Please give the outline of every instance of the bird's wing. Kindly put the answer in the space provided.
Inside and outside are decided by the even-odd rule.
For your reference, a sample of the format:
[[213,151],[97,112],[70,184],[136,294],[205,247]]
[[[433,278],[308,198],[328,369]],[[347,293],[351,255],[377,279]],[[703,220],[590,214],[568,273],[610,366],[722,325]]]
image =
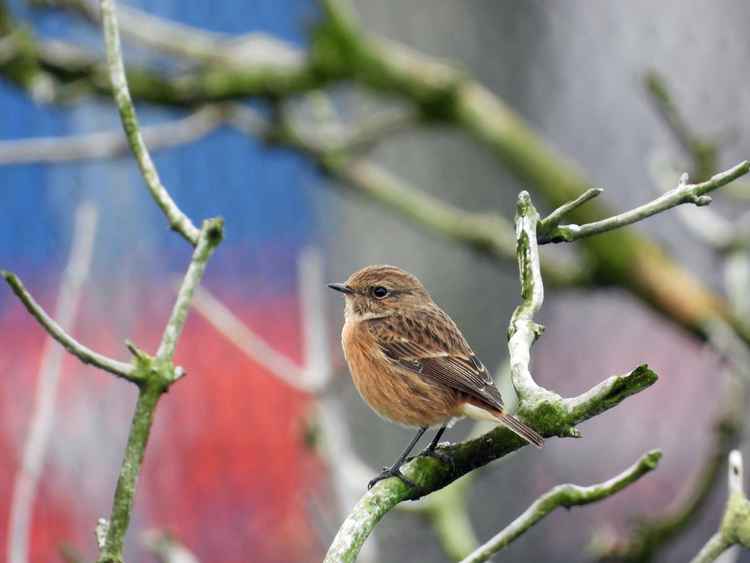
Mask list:
[[410,312],[405,315],[396,315],[369,320],[369,329],[381,349],[389,359],[400,366],[435,382],[440,383],[461,392],[492,408],[502,410],[503,405],[501,396],[486,368],[476,356],[452,320],[440,308],[419,312]]

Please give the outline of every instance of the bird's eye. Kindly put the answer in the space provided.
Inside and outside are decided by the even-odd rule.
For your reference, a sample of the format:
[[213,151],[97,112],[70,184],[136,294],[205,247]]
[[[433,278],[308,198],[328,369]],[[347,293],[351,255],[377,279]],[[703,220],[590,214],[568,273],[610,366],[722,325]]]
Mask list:
[[381,286],[376,286],[371,289],[371,292],[372,296],[378,299],[382,299],[389,295],[389,290],[385,287]]

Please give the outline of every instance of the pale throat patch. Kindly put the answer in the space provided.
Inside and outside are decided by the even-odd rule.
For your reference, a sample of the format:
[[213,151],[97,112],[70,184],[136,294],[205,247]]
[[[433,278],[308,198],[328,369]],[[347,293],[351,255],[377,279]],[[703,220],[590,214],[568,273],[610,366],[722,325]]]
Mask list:
[[351,299],[347,298],[345,305],[345,321],[356,323],[372,319],[383,318],[389,315],[385,315],[381,312],[369,312],[361,314],[354,310],[354,306]]

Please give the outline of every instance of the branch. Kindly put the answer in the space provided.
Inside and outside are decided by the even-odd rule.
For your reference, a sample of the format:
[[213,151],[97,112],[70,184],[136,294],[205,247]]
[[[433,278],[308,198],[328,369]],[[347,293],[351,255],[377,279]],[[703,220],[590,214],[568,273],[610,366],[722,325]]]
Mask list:
[[711,346],[731,365],[727,370],[728,386],[723,392],[724,397],[717,411],[721,413],[714,425],[714,437],[708,457],[704,462],[695,480],[681,495],[677,503],[662,514],[641,518],[632,536],[625,541],[615,541],[610,545],[603,545],[598,550],[598,561],[646,562],[656,559],[657,555],[680,535],[696,523],[710,499],[711,495],[720,479],[727,456],[740,438],[743,431],[750,374],[750,358],[745,345],[727,325],[719,320],[707,326]]
[[275,376],[296,389],[308,391],[305,385],[304,370],[273,347],[260,336],[249,328],[223,303],[216,298],[210,291],[204,288],[198,288],[195,293],[193,307],[206,320],[223,336],[231,342],[248,357]]
[[647,473],[655,469],[662,455],[660,451],[654,450],[642,456],[640,460],[620,474],[607,481],[586,487],[569,484],[559,485],[540,497],[522,514],[509,525],[463,560],[461,563],[480,563],[486,561],[496,553],[506,547],[557,508],[562,507],[568,508],[593,503],[613,495],[635,482]]
[[[122,157],[129,149],[128,141],[119,130],[87,134],[59,137],[21,139],[0,141],[0,165],[36,163],[51,163]],[[144,127],[142,131],[144,142],[154,150],[169,148],[195,141],[216,129],[223,122],[221,109],[214,106],[207,106],[181,119],[166,123]]]
[[[464,475],[495,460],[505,456],[527,444],[506,428],[499,427],[476,439],[441,447],[440,451],[452,462],[448,466],[432,458],[418,458],[402,467],[402,472],[419,486],[418,495],[425,495],[442,488]],[[616,376],[617,385],[611,386],[611,394],[597,396],[579,407],[576,412],[569,412],[563,402],[542,402],[536,408],[523,410],[524,419],[545,437],[561,435],[570,436],[572,427],[614,406],[627,397],[643,390],[657,381],[657,375],[644,365],[627,374]],[[415,498],[415,493],[399,480],[391,479],[380,482],[362,497],[341,526],[326,556],[326,562],[353,561],[367,537],[383,516],[400,502]]]
[[29,312],[47,332],[50,336],[58,342],[69,352],[85,364],[90,364],[119,377],[135,383],[140,383],[140,376],[132,365],[109,358],[92,350],[80,343],[67,333],[58,323],[51,319],[25,288],[17,276],[7,271],[0,271],[0,273],[12,290],[21,301]]
[[[36,385],[34,405],[19,470],[14,481],[10,505],[7,540],[7,563],[26,563],[28,559],[30,528],[37,485],[53,424],[55,405],[64,351],[50,338],[45,345]],[[56,316],[61,327],[72,328],[78,311],[82,287],[88,275],[96,230],[97,216],[96,208],[90,204],[82,204],[76,209],[75,224],[69,261],[64,273],[56,308]]]
[[130,95],[120,48],[120,43],[114,4],[114,0],[101,0],[101,11],[107,55],[107,65],[109,70],[114,99],[119,111],[125,133],[151,195],[168,220],[170,227],[181,235],[193,245],[197,245],[200,233],[187,216],[181,212],[160,180],[155,166],[151,158],[140,131],[134,106]]
[[[343,139],[354,139],[354,148],[343,141],[328,143],[321,139],[300,132],[288,121],[275,125],[269,122],[250,108],[234,106],[229,117],[230,123],[245,134],[262,137],[271,143],[296,149],[316,162],[329,177],[340,182],[338,186],[367,197],[413,221],[417,224],[450,239],[467,245],[479,251],[502,260],[514,255],[514,243],[512,227],[506,219],[495,213],[467,212],[431,196],[381,167],[365,159],[352,157],[349,153],[361,149],[361,128],[339,136]],[[582,270],[551,255],[545,257],[544,273],[554,285],[567,285],[581,283],[584,277]]]
[[194,292],[200,283],[208,261],[223,237],[223,220],[215,218],[205,221],[197,239],[194,252],[188,269],[178,293],[170,318],[165,328],[157,354],[158,358],[171,362],[177,342],[185,323]]
[[185,372],[173,365],[173,357],[176,345],[185,323],[194,291],[202,279],[208,260],[223,238],[223,219],[207,219],[199,232],[187,216],[180,211],[162,184],[141,135],[127,84],[121,53],[113,0],[101,0],[101,10],[110,76],[114,96],[129,143],[153,198],[168,219],[171,227],[184,237],[195,247],[193,255],[162,338],[156,357],[152,358],[132,345],[130,347],[135,356],[135,365],[142,378],[124,456],[115,491],[110,519],[106,524],[106,536],[101,546],[98,563],[122,563],[124,538],[130,522],[137,481],[148,441],[156,408],[161,397]]
[[[138,44],[161,52],[203,64],[224,65],[235,67],[258,64],[267,64],[271,69],[285,65],[298,66],[304,63],[304,56],[300,50],[287,43],[262,33],[250,33],[240,36],[233,36],[206,30],[156,16],[129,6],[124,5],[118,8],[119,28],[123,35]],[[97,26],[101,19],[97,3],[91,0],[31,0],[31,4],[37,7],[56,8],[70,10]]]
[[565,216],[592,199],[599,196],[604,190],[600,188],[591,188],[583,193],[575,199],[560,206],[547,216],[539,221],[537,230],[539,238],[544,238],[544,235],[560,224],[562,220]]
[[182,369],[173,365],[172,359],[175,347],[185,322],[194,290],[201,280],[208,260],[223,237],[223,221],[219,219],[205,220],[199,235],[192,259],[180,289],[171,315],[164,332],[156,357],[151,357],[131,344],[131,350],[135,356],[136,373],[140,380],[139,393],[123,460],[116,487],[111,515],[106,527],[106,537],[97,563],[121,563],[124,539],[130,520],[137,481],[151,429],[154,415],[159,400],[172,384],[186,374]]
[[508,343],[511,379],[520,404],[529,403],[533,400],[543,400],[547,392],[535,383],[529,369],[531,347],[543,330],[542,326],[534,322],[533,317],[540,310],[544,297],[544,292],[541,274],[540,259],[536,233],[539,219],[539,215],[532,203],[528,192],[523,191],[518,196],[516,216],[516,250],[521,289],[521,304],[513,311],[508,331]]
[[713,536],[709,540],[696,556],[691,563],[708,563],[715,560],[720,554],[733,545],[737,544],[750,549],[750,503],[744,493],[743,480],[743,469],[742,454],[736,449],[729,454],[729,462],[728,481],[729,495],[724,515],[717,533]]
[[687,184],[687,174],[683,174],[677,187],[648,203],[618,215],[583,225],[570,224],[557,226],[548,230],[540,239],[540,244],[555,242],[570,242],[610,231],[642,220],[682,204],[689,203],[701,206],[710,204],[711,198],[707,194],[750,172],[750,162],[744,161],[721,173],[712,176],[709,180],[696,184]]

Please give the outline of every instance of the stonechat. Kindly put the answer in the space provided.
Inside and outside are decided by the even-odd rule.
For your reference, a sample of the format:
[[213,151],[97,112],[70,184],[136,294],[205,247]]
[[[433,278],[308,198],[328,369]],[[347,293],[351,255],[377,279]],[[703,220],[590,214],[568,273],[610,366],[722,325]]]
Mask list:
[[382,479],[394,476],[414,486],[400,471],[415,445],[429,427],[438,427],[437,432],[430,444],[420,455],[435,455],[439,440],[452,421],[465,416],[478,420],[487,420],[504,425],[529,443],[541,448],[544,440],[538,433],[505,411],[501,395],[488,371],[474,353],[454,321],[435,303],[421,282],[412,274],[393,266],[369,266],[352,274],[346,282],[329,284],[330,288],[345,294],[345,321],[342,332],[342,348],[355,385],[363,399],[381,416],[402,425],[420,429],[395,463],[369,482],[368,489]]

